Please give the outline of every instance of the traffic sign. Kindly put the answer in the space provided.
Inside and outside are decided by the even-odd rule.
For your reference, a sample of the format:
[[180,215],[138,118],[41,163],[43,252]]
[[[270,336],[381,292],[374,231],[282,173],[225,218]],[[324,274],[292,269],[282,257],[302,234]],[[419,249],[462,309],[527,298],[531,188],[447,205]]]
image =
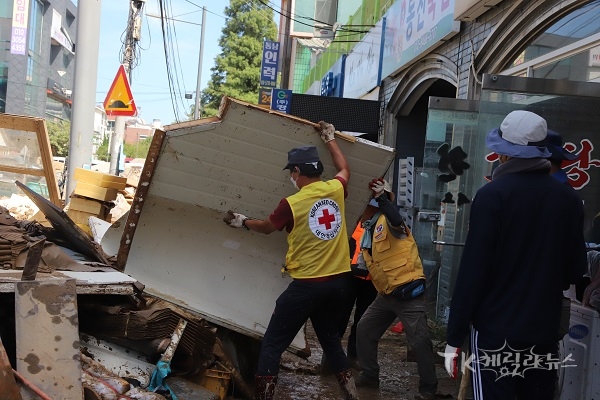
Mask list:
[[133,98],[125,69],[123,65],[121,65],[115,77],[104,101],[104,108],[108,116],[133,116],[138,112]]

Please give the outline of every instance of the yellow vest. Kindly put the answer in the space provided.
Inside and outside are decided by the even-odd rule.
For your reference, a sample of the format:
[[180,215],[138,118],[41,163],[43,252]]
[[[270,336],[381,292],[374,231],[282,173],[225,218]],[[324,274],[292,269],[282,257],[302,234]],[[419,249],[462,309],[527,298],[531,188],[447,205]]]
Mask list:
[[345,215],[344,189],[342,183],[336,179],[326,181],[318,181],[302,187],[300,191],[286,198],[293,212],[294,226],[287,239],[288,243],[288,251],[286,257],[286,269],[292,278],[311,278],[328,276],[350,271],[348,238],[346,230]]
[[391,233],[385,216],[382,214],[377,220],[374,228],[372,242],[372,255],[370,255],[367,249],[363,249],[363,256],[369,270],[372,282],[379,293],[389,294],[396,288],[412,281],[425,278],[416,243],[413,236],[407,228],[407,236],[401,239],[397,238]]

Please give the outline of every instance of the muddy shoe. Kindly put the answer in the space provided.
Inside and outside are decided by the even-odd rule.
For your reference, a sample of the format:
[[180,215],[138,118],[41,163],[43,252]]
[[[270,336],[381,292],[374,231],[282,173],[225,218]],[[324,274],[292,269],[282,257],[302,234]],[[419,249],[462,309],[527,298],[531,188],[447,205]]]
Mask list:
[[371,376],[365,375],[362,371],[355,380],[355,385],[358,387],[362,387],[379,388],[379,378],[369,377]]

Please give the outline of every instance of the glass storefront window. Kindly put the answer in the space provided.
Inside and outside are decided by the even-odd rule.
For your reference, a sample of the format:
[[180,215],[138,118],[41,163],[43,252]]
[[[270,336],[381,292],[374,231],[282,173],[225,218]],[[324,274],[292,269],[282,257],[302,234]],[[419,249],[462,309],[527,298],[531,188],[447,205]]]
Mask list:
[[538,37],[511,63],[509,69],[503,71],[503,75],[526,76],[538,78],[587,82],[600,81],[600,0],[596,0],[572,12],[555,23]]
[[38,0],[31,1],[30,16],[29,27],[28,29],[29,33],[28,48],[30,52],[34,54],[39,56],[41,53],[42,31],[43,17],[43,6],[42,2]]
[[600,32],[600,1],[595,1],[574,11],[555,23],[537,38],[525,49],[524,53],[515,60],[513,66],[539,57],[566,46],[584,38]]
[[[0,61],[0,113],[6,113],[6,97],[7,93],[8,75],[8,70],[7,63],[3,61]],[[1,54],[1,48],[0,51]]]
[[[600,212],[600,152],[593,146],[600,136],[600,128],[597,123],[597,111],[600,106],[600,97],[591,97],[600,93],[600,83],[576,83],[566,86],[559,81],[547,80],[539,80],[504,77],[508,85],[499,82],[500,90],[494,90],[493,84],[486,89],[485,79],[481,97],[480,110],[479,135],[483,138],[490,129],[499,125],[503,118],[511,111],[519,109],[531,111],[545,118],[549,128],[561,134],[565,141],[564,147],[579,156],[576,160],[563,162],[562,167],[569,177],[569,183],[579,194],[583,200],[586,215],[585,228],[587,233],[590,229],[593,217]],[[492,165],[489,161],[487,166],[491,171]],[[493,159],[486,153],[488,161]]]

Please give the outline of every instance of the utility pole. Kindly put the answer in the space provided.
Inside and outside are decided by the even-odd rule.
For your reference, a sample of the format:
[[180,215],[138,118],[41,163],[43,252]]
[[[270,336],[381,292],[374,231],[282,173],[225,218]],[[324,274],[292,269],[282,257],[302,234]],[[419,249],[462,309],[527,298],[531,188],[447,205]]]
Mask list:
[[[130,0],[130,6],[125,43],[121,61],[131,84],[131,72],[135,59],[135,47],[141,38],[141,20],[142,10],[146,0]],[[118,115],[115,119],[115,125],[110,144],[110,159],[109,172],[114,175],[119,175],[119,161],[124,138],[126,117]]]
[[73,177],[76,168],[90,168],[92,160],[96,82],[97,77],[100,29],[101,0],[95,1],[79,1],[77,9],[77,41],[75,51],[75,63],[74,80],[72,97],[73,105],[66,187],[65,202],[69,203],[69,197],[74,189],[75,184]]
[[202,19],[201,34],[199,56],[198,71],[197,78],[196,95],[195,100],[194,119],[198,119],[201,114],[200,111],[201,84],[201,80],[203,59],[204,44],[206,15],[206,9],[203,5],[202,10]]

